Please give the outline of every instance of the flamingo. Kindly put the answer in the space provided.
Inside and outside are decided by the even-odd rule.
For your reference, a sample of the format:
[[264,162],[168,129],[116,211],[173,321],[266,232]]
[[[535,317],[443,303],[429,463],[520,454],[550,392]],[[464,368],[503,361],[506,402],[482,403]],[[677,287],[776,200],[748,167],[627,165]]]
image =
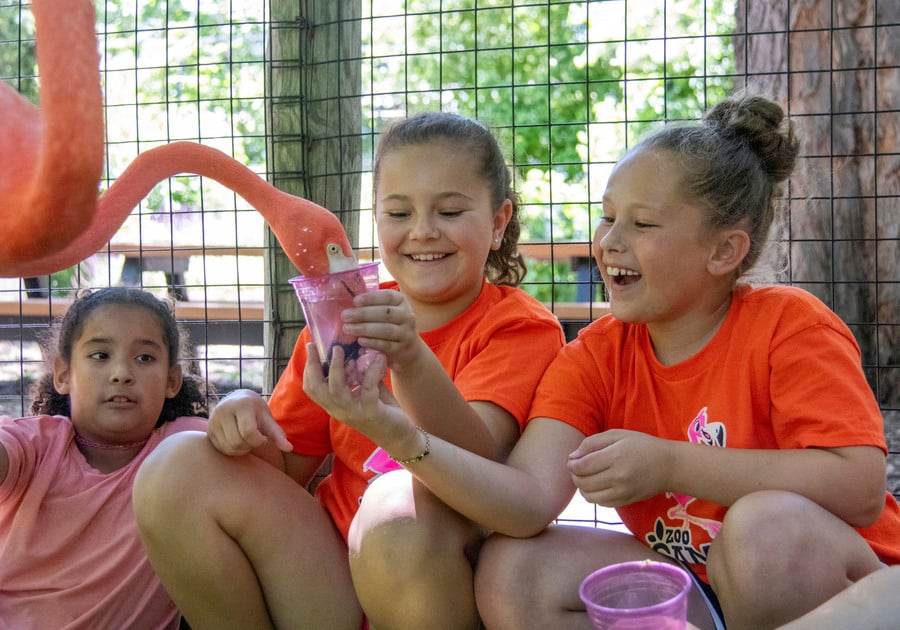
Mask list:
[[140,153],[96,203],[96,212],[88,225],[66,248],[53,254],[10,263],[4,271],[14,277],[42,275],[70,267],[98,251],[106,244],[128,217],[133,207],[150,192],[157,183],[178,173],[190,173],[210,177],[237,193],[259,212],[270,226],[289,259],[303,275],[321,275],[353,268],[357,266],[348,238],[338,218],[326,209],[308,200],[280,191],[243,164],[215,148],[192,142],[173,142]]
[[264,217],[293,265],[304,275],[321,275],[357,267],[348,237],[336,215],[306,199],[279,191],[249,168],[219,150],[194,142],[174,142],[140,153],[102,196],[97,194],[102,169],[103,151],[102,96],[99,84],[99,67],[92,0],[34,0],[32,7],[38,39],[38,60],[42,79],[40,112],[11,88],[0,81],[0,111],[5,112],[0,127],[0,158],[5,166],[0,173],[0,227],[6,233],[4,247],[0,249],[0,277],[33,277],[66,269],[99,251],[123,224],[133,209],[161,180],[182,173],[191,173],[212,178],[240,195]]
[[5,236],[0,250],[0,273],[9,276],[13,266],[20,268],[20,263],[61,250],[87,225],[95,211],[98,187],[103,167],[103,105],[95,30],[95,14],[91,0],[34,0],[32,7],[36,29],[40,36],[37,46],[37,58],[41,73],[41,109],[36,108],[5,82],[0,82],[0,228]]

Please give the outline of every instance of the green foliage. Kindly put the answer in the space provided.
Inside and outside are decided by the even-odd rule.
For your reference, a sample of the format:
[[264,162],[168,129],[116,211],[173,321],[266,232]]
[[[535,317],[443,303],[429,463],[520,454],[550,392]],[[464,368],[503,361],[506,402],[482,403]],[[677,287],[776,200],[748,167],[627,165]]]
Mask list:
[[[101,74],[107,106],[108,156],[111,177],[118,176],[137,151],[157,143],[183,139],[208,142],[233,150],[236,158],[256,170],[263,170],[266,162],[265,120],[262,81],[265,35],[264,15],[257,0],[232,0],[226,4],[207,0],[95,0],[101,59]],[[28,4],[24,1],[0,6],[0,77],[37,105],[39,92],[34,37],[34,20]],[[178,213],[199,212],[206,201],[196,178],[178,177],[152,190],[142,204],[143,210],[167,219],[170,211]],[[49,280],[51,288],[67,289],[92,270],[81,266],[55,273]]]
[[31,102],[37,104],[38,98],[36,49],[34,39],[34,19],[28,7],[15,4],[3,4],[0,8],[0,80],[5,81]]
[[[662,120],[693,120],[731,89],[734,70],[730,39],[734,23],[734,0],[563,1],[527,0],[380,0],[363,8],[377,12],[363,29],[363,89],[375,88],[363,104],[363,120],[372,120],[376,130],[398,116],[426,109],[450,110],[481,119],[495,128],[513,165],[522,202],[523,239],[537,241],[590,240],[608,170],[625,148]],[[265,26],[257,0],[217,3],[210,0],[96,0],[101,47],[109,120],[134,131],[110,129],[110,136],[130,133],[142,147],[178,139],[225,140],[243,162],[260,170],[265,163],[265,116],[259,67],[264,56]],[[0,6],[0,75],[33,100],[37,96],[32,17],[27,7]],[[166,189],[156,188],[143,205],[151,212],[199,209],[203,199],[195,178],[174,178]],[[571,287],[571,272],[566,265],[532,262],[528,278],[543,299],[567,300],[566,295],[544,295],[552,282]],[[120,121],[113,112],[119,104],[138,108],[136,116]],[[110,152],[111,176],[121,171],[125,158]]]
[[[662,121],[694,120],[731,89],[734,70],[730,38],[736,15],[732,0],[697,0],[573,2],[539,2],[535,0],[514,0],[441,2],[422,0],[383,2],[364,37],[364,55],[372,56],[371,67],[364,66],[364,85],[374,85],[378,95],[364,103],[364,119],[386,124],[399,115],[424,110],[443,109],[473,116],[493,126],[512,160],[522,201],[522,240],[540,241],[590,240],[606,176],[619,155],[637,138]],[[567,265],[531,262],[525,288],[544,301],[572,299],[574,277]]]

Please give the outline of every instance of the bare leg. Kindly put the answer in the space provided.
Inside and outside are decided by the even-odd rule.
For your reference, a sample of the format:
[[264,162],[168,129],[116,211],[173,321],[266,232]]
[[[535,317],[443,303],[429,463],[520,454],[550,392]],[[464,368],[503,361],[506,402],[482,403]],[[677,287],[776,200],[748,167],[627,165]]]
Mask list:
[[[671,562],[641,543],[629,534],[586,527],[552,526],[534,538],[518,539],[492,535],[483,546],[477,567],[475,585],[478,608],[486,627],[492,630],[561,628],[590,630],[591,626],[578,593],[579,584],[591,572],[614,563],[647,559]],[[689,597],[688,618],[698,628],[713,628],[713,623],[699,590],[694,586]]]
[[722,529],[710,548],[708,563],[710,581],[719,598],[730,630],[772,628],[801,616],[881,566],[877,557],[865,541],[852,527],[817,504],[797,494],[777,491],[762,491],[745,496],[732,506],[724,519]]
[[483,537],[478,528],[442,503],[405,471],[397,471],[378,477],[366,491],[359,511],[351,527],[349,539],[352,575],[360,601],[373,627],[379,630],[441,630],[460,630],[479,628],[479,622],[474,602],[472,560]]
[[874,572],[865,577],[801,618],[783,626],[783,630],[845,630],[850,627],[859,630],[889,630],[896,627],[900,616],[900,565]]
[[358,630],[362,617],[351,583],[345,545],[326,513],[304,489],[276,468],[254,456],[227,457],[215,450],[202,433],[183,433],[166,439],[140,469],[134,485],[134,500],[136,516],[150,560],[170,594],[193,628],[253,628],[284,627],[345,628]]

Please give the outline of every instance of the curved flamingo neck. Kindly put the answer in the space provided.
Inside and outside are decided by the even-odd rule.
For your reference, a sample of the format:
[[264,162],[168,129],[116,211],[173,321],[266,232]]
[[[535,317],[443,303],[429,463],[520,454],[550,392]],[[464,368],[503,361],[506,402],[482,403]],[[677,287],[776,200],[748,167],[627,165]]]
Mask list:
[[267,209],[277,205],[280,197],[289,196],[270,185],[262,178],[247,167],[221,151],[207,146],[190,142],[175,142],[154,148],[139,154],[100,199],[100,207],[114,208],[120,225],[132,210],[159,182],[178,174],[195,174],[211,178],[235,192],[260,212],[268,222],[278,218],[267,216]]

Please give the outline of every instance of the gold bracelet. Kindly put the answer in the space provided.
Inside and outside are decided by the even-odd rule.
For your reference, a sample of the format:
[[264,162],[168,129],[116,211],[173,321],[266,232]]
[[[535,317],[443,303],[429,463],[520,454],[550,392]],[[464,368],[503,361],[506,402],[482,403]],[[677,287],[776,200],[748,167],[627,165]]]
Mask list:
[[420,427],[416,427],[419,432],[425,436],[425,443],[423,452],[417,456],[407,459],[399,460],[390,455],[390,457],[394,462],[404,466],[418,462],[424,459],[430,452],[430,434]]

